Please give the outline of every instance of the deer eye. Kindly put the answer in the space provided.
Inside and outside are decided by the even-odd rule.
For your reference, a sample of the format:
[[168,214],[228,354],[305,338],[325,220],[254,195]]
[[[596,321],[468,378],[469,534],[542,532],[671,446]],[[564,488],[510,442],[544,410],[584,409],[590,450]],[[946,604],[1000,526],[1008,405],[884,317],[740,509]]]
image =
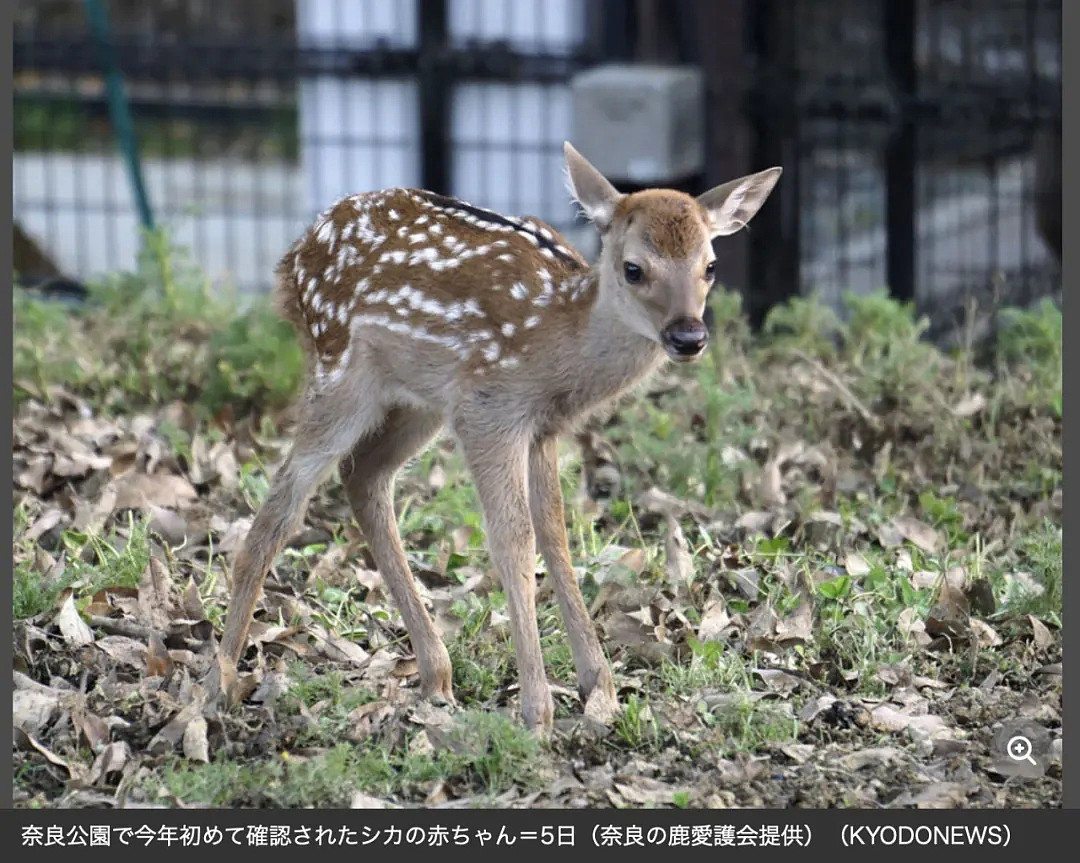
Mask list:
[[711,280],[715,277],[715,261],[710,261],[707,265],[705,269],[705,273],[706,279]]
[[624,276],[627,282],[632,283],[639,283],[643,274],[640,266],[626,261],[624,264]]

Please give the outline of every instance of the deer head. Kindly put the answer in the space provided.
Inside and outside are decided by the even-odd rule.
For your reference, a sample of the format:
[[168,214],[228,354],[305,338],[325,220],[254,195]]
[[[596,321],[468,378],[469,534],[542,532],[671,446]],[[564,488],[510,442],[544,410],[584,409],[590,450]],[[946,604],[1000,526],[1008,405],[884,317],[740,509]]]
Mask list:
[[706,299],[715,277],[715,257],[711,243],[715,238],[732,234],[746,226],[767,199],[783,170],[775,167],[719,185],[695,198],[674,190],[650,189],[629,194],[622,194],[568,142],[564,144],[569,192],[601,234],[601,250],[597,266],[601,299],[627,329],[662,346],[670,358],[681,363],[699,357],[708,344],[708,331],[703,321]]

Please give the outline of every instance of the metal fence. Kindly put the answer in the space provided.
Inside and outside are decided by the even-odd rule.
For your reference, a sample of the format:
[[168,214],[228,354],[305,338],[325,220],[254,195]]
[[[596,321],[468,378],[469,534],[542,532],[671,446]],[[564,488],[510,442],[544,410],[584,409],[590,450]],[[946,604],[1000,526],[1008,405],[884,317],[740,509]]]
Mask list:
[[[995,285],[1019,299],[1055,291],[1058,268],[1038,228],[1035,144],[1037,131],[1061,125],[1061,0],[443,0],[112,0],[111,38],[134,114],[148,193],[157,217],[211,274],[247,290],[265,290],[274,261],[315,212],[343,193],[395,185],[421,185],[497,209],[540,216],[573,233],[576,228],[562,181],[561,141],[573,137],[570,81],[575,72],[612,59],[700,64],[707,72],[709,165],[690,187],[778,163],[787,169],[777,194],[733,247],[746,252],[730,279],[745,290],[752,317],[788,294],[816,290],[828,299],[882,287],[932,308]],[[138,215],[110,127],[101,58],[78,0],[25,0],[15,7],[15,218],[69,273],[80,278],[132,266],[139,244]]]

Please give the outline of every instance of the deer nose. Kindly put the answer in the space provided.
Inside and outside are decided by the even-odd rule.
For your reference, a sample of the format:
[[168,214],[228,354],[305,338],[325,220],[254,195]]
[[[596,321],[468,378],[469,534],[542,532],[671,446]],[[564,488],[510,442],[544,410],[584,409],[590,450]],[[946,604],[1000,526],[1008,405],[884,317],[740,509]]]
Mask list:
[[684,317],[673,320],[665,326],[661,333],[661,337],[664,345],[670,355],[675,358],[691,358],[700,354],[708,343],[709,333],[704,323],[696,318]]

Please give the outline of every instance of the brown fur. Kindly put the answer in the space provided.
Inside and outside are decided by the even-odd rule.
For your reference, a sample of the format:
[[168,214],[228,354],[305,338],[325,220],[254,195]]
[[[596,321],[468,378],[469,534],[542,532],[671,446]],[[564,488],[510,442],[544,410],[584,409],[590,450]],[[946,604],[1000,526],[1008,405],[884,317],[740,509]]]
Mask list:
[[615,209],[616,218],[627,222],[640,220],[644,222],[644,237],[660,256],[676,259],[687,257],[709,240],[707,212],[691,197],[676,191],[657,189],[649,189],[625,196]]

